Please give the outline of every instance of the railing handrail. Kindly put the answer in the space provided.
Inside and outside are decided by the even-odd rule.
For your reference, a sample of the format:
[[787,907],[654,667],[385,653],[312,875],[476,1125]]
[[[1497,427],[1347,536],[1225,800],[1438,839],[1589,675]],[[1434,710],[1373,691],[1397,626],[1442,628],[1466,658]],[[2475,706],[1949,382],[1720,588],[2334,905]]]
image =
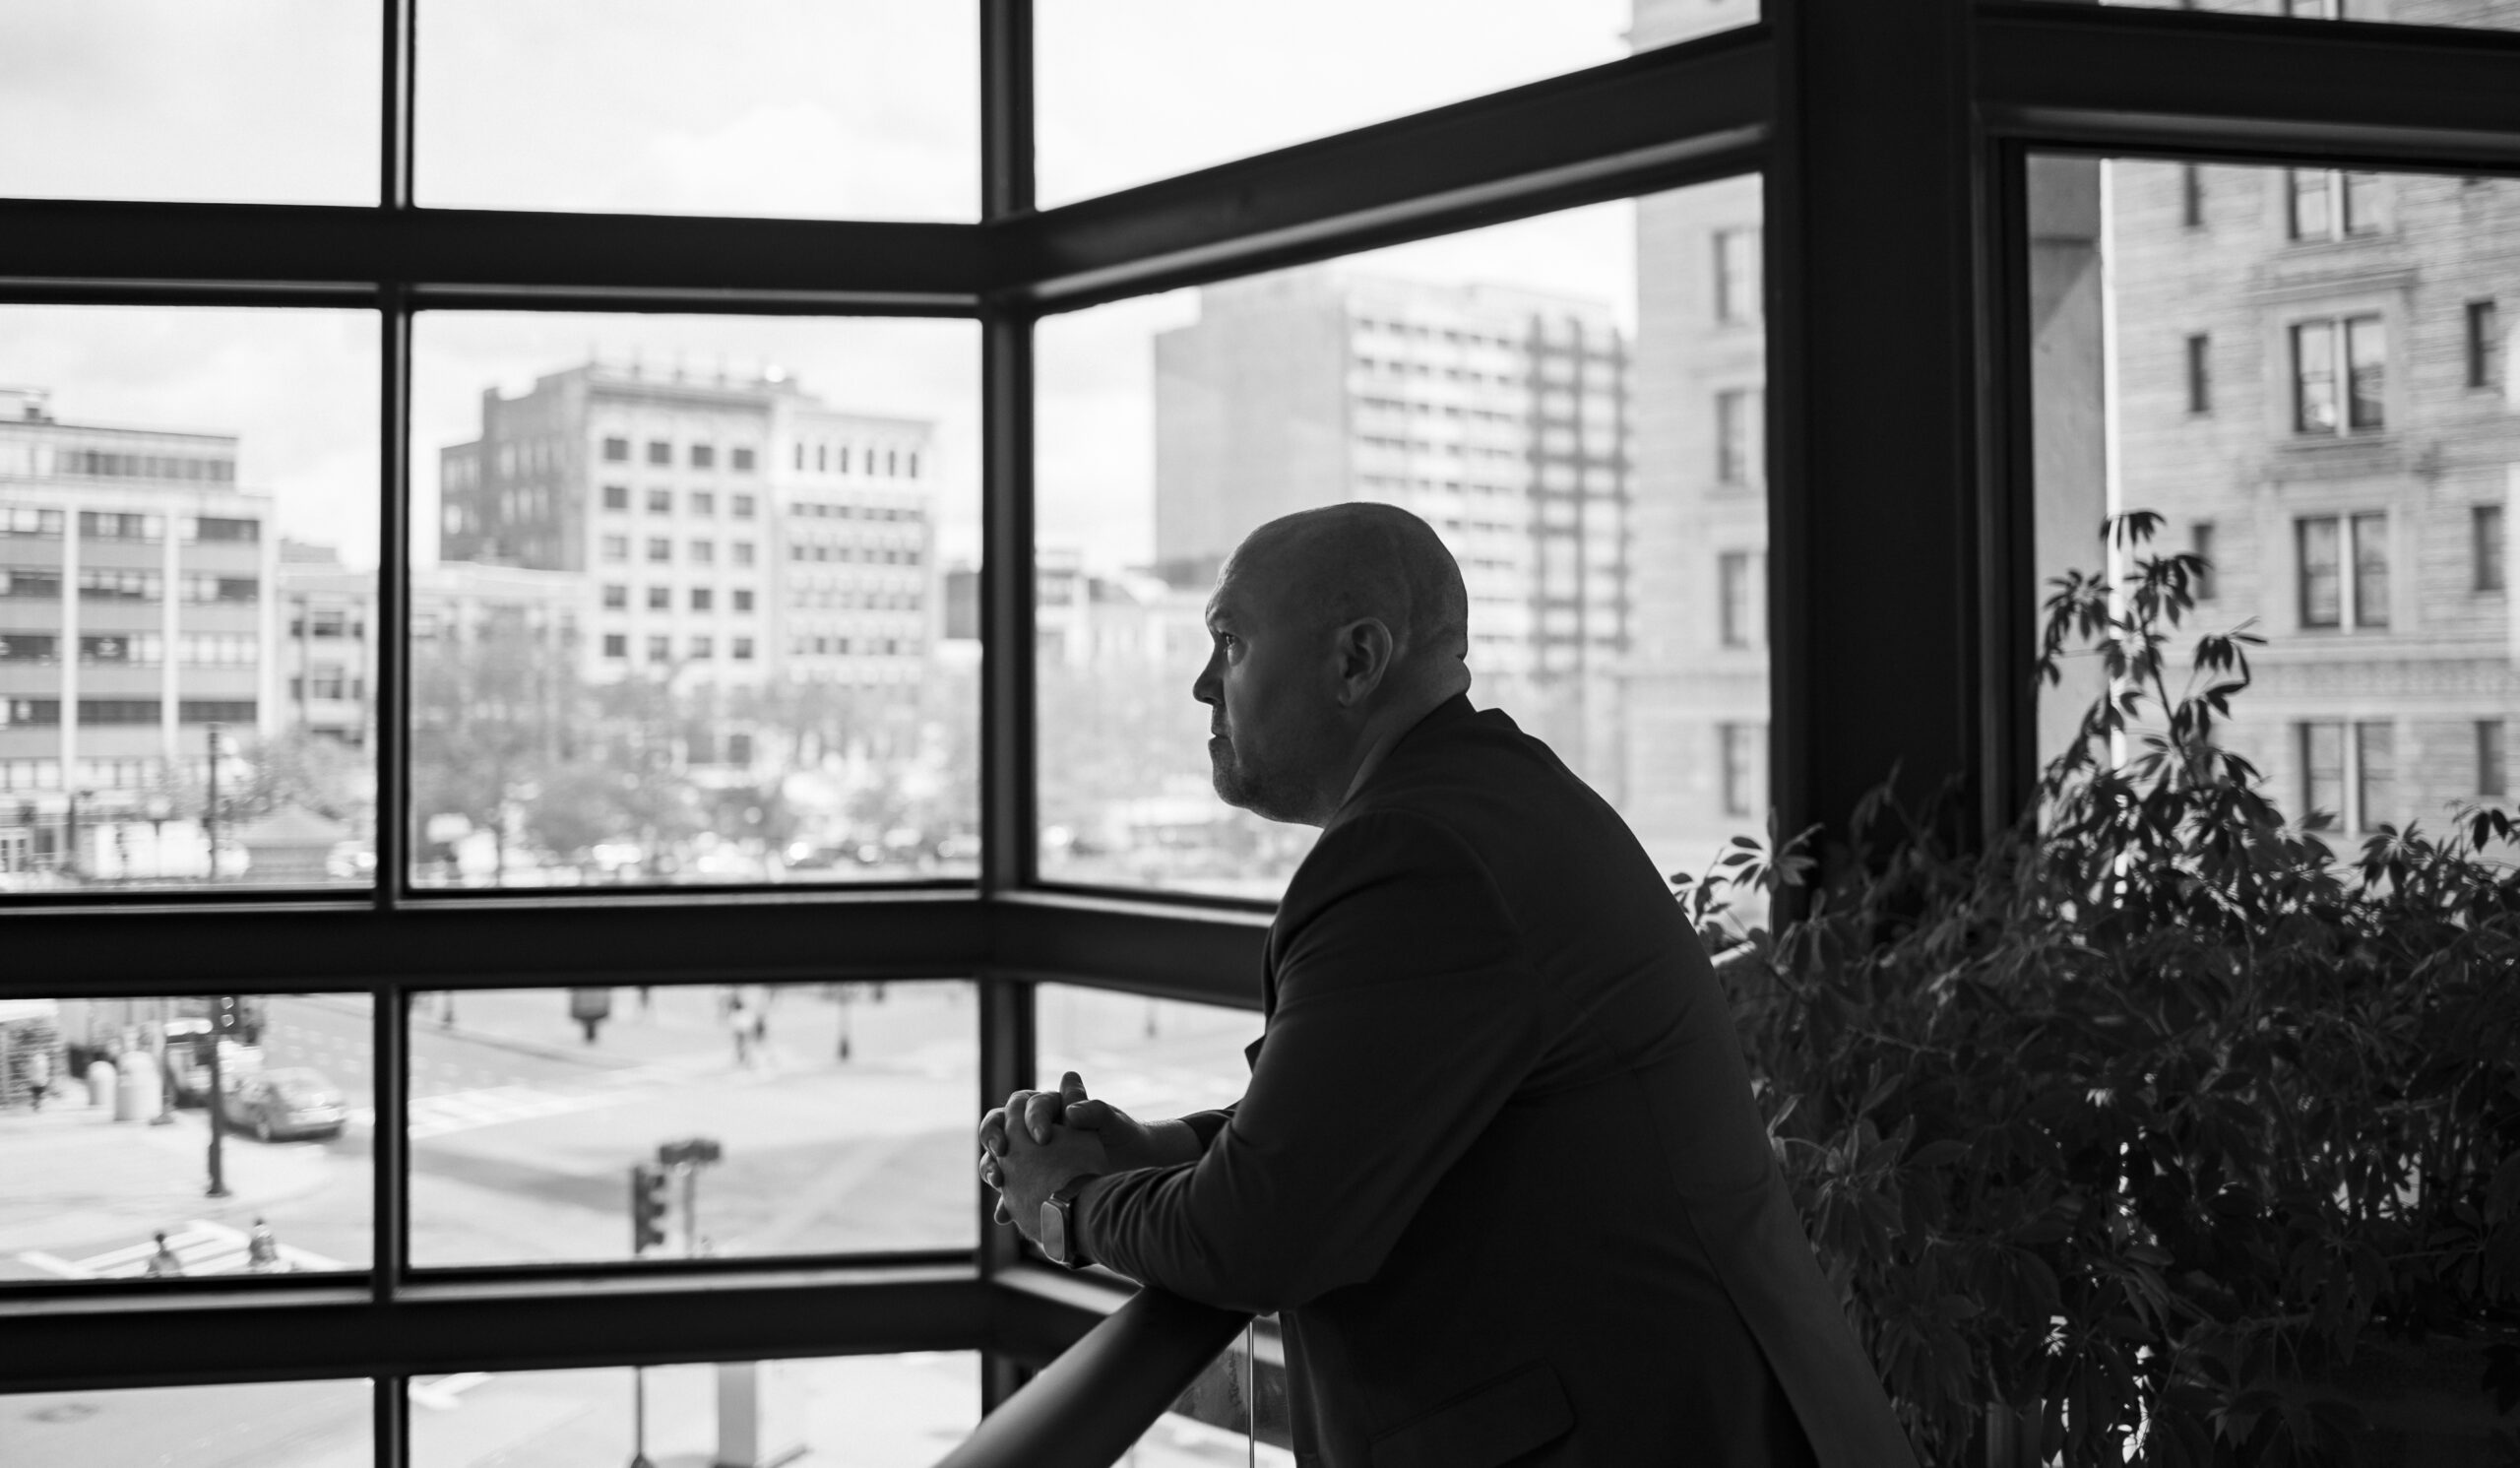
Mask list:
[[971,1436],[941,1459],[935,1468],[1110,1468],[1247,1325],[1250,1316],[1147,1288],[1074,1343],[981,1422]]

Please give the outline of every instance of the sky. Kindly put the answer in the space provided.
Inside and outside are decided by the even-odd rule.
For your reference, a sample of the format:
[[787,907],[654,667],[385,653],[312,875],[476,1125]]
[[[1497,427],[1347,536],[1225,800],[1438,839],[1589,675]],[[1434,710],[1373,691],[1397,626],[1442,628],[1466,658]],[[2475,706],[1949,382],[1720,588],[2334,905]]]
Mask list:
[[[939,220],[977,216],[976,3],[921,0],[419,0],[415,192],[422,205]],[[1621,56],[1628,0],[1274,0],[1268,7],[1193,0],[1039,0],[1036,27],[1040,198],[1052,205]],[[364,204],[377,194],[377,6],[350,0],[7,0],[0,21],[0,195]],[[375,540],[375,322],[359,312],[0,307],[0,384],[49,387],[64,420],[237,433],[245,484],[277,495],[284,534],[339,544],[352,563],[372,562]],[[978,362],[975,328],[954,322],[427,313],[414,331],[414,510],[433,524],[438,449],[475,434],[482,388],[513,392],[597,352],[699,369],[780,363],[834,407],[928,417],[939,423],[941,551],[966,560],[976,552]],[[1101,564],[1144,559],[1152,543],[1151,333],[1195,317],[1194,291],[1100,307],[1044,325],[1040,378],[1042,542],[1082,545]],[[1440,281],[1496,281],[1603,299],[1632,320],[1632,211],[1622,203],[1379,252],[1360,266]]]

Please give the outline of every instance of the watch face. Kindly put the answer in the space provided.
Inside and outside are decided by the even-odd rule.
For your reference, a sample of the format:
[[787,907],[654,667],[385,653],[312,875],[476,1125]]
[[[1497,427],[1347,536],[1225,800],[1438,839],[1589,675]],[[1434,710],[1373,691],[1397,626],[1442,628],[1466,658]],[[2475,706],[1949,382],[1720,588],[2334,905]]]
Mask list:
[[1040,1209],[1040,1227],[1041,1248],[1051,1261],[1065,1265],[1070,1260],[1070,1247],[1067,1236],[1067,1212],[1054,1202],[1044,1202]]

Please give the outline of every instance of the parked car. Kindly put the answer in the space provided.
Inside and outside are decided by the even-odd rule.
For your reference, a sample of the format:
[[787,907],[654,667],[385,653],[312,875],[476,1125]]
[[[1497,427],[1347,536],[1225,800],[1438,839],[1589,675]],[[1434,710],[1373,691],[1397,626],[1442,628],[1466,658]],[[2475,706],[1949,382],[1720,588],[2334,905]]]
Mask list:
[[343,1095],[323,1074],[308,1067],[285,1067],[243,1077],[228,1090],[223,1117],[232,1127],[252,1131],[260,1140],[271,1141],[286,1136],[339,1136],[348,1116]]

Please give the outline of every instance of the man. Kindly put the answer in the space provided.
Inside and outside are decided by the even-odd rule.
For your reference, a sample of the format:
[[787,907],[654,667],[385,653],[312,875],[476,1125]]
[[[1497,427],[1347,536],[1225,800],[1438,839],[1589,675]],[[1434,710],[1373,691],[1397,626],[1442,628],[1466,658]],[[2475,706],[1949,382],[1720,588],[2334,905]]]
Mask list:
[[1297,1462],[1335,1468],[1670,1464],[1899,1468],[1915,1459],[1803,1235],[1753,1104],[1738,1041],[1705,954],[1657,871],[1613,810],[1505,716],[1469,705],[1467,599],[1458,568],[1425,523],[1387,505],[1348,504],[1272,521],[1233,552],[1208,607],[1213,653],[1192,693],[1211,708],[1213,780],[1222,798],[1271,818],[1321,826],[1320,841],[1291,882],[1265,947],[1263,1034],[1246,1096],[1229,1110],[1145,1124],[1087,1095],[1072,1073],[1057,1094],[1020,1092],[982,1120],[983,1169],[1011,1221],[1070,1262],[1090,1260],[1193,1300],[1284,1317]]
[[170,1278],[183,1277],[185,1272],[179,1258],[171,1248],[166,1234],[160,1231],[154,1234],[156,1247],[147,1260],[143,1273],[146,1278]]

